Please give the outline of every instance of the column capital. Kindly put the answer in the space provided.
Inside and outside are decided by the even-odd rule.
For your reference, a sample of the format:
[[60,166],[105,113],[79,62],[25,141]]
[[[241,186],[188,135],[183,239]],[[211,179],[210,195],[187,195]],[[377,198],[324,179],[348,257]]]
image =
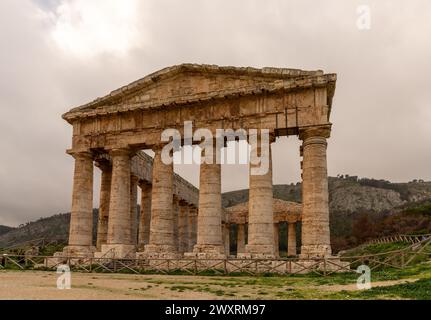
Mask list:
[[124,148],[114,148],[110,150],[109,151],[110,156],[114,157],[117,156],[122,156],[126,157],[127,156],[130,158],[135,154],[133,150],[127,147],[122,147]]
[[305,142],[310,139],[314,138],[319,139],[325,139],[325,140],[330,137],[331,129],[332,124],[328,124],[330,125],[317,126],[302,128],[300,128],[299,133],[299,138]]
[[99,168],[102,172],[107,171],[113,170],[112,169],[112,165],[109,160],[105,159],[97,159],[95,162],[95,166]]
[[143,180],[139,180],[138,182],[138,186],[142,189],[146,189],[145,188],[151,187],[151,183],[150,183],[147,181]]
[[94,154],[90,150],[80,151],[74,151],[68,150],[67,153],[76,159],[89,159],[94,160]]

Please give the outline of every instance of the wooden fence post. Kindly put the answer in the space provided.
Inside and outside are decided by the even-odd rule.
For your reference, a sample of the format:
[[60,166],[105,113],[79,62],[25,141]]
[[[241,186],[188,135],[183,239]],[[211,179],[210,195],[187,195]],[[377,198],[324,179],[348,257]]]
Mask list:
[[324,276],[328,275],[327,274],[327,269],[326,271],[327,267],[326,257],[325,256],[323,263],[324,261]]

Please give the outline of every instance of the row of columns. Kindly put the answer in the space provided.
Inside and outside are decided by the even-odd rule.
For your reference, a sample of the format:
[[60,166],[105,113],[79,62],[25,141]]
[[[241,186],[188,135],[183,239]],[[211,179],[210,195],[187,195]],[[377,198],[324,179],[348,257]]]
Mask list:
[[[297,223],[293,222],[287,223],[288,227],[287,240],[287,256],[296,256],[297,254],[296,228]],[[236,240],[237,250],[237,254],[241,256],[241,255],[246,253],[246,229],[245,224],[237,224],[237,236]],[[280,232],[279,223],[273,223],[274,233],[274,237],[273,241],[274,253],[276,257],[280,257],[279,250],[280,236]],[[225,232],[223,235],[225,242],[226,253],[229,254],[230,242],[229,237],[225,237],[225,234],[228,235],[230,234],[230,229],[229,225],[225,225]]]
[[[162,146],[156,146],[154,150],[153,177],[152,186],[141,184],[142,192],[142,210],[138,230],[137,226],[136,203],[138,180],[131,176],[130,160],[133,153],[127,148],[111,150],[112,168],[106,163],[98,164],[102,171],[101,202],[97,245],[102,255],[113,249],[117,256],[124,256],[127,252],[136,250],[136,240],[138,249],[149,257],[178,257],[178,253],[184,253],[189,256],[208,257],[224,257],[228,252],[229,232],[223,229],[222,220],[221,179],[221,165],[215,161],[211,164],[204,163],[200,165],[199,212],[194,223],[190,223],[194,215],[186,214],[188,206],[173,197],[173,164],[164,164],[161,157]],[[303,188],[302,241],[301,255],[305,258],[319,256],[330,255],[328,193],[326,159],[326,139],[329,135],[329,127],[319,127],[300,131],[300,138],[304,141],[301,148]],[[263,175],[250,175],[249,197],[248,240],[247,245],[239,235],[239,252],[244,252],[244,257],[275,257],[277,253],[274,228],[272,203],[273,199],[271,153],[263,155],[258,142],[257,155],[269,157],[269,171]],[[90,152],[75,153],[75,169],[70,234],[68,251],[86,253],[96,251],[92,247],[92,206],[93,158]],[[256,164],[250,164],[250,172]]]
[[[93,211],[92,207],[93,197],[93,155],[89,152],[74,153],[75,163],[74,181],[71,218],[69,236],[69,246],[65,249],[68,255],[90,255],[97,251],[96,255],[102,256],[113,250],[117,256],[125,256],[129,253],[146,250],[151,251],[152,247],[162,251],[183,252],[188,251],[196,244],[197,230],[197,211],[195,207],[173,197],[173,168],[164,165],[160,159],[160,152],[156,153],[153,184],[141,182],[130,172],[130,161],[133,154],[129,149],[116,149],[109,152],[113,162],[102,160],[95,162],[101,171],[100,203],[97,227],[97,238],[96,247],[92,246]],[[141,209],[138,222],[137,203],[138,185],[141,189]],[[180,228],[179,235],[173,234]],[[175,222],[175,216],[180,220]],[[180,239],[179,243],[174,239]]]

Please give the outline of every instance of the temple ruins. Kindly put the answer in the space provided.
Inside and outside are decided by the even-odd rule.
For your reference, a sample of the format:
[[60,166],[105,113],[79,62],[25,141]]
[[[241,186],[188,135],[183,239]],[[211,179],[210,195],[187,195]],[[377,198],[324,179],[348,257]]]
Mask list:
[[[157,259],[164,258],[228,259],[231,255],[229,248],[230,227],[237,228],[237,257],[245,259],[262,258],[279,259],[279,223],[288,223],[288,255],[308,259],[331,256],[329,222],[327,164],[327,142],[331,132],[330,116],[336,81],[336,74],[326,74],[322,71],[305,71],[296,69],[270,68],[262,69],[183,64],[158,71],[80,107],[71,110],[62,116],[73,128],[72,147],[67,151],[75,160],[69,244],[62,253],[68,256]],[[167,165],[162,160],[162,148],[166,143],[161,141],[161,134],[167,128],[174,128],[182,133],[184,121],[191,121],[194,128],[206,128],[215,134],[216,129],[269,129],[271,144],[276,143],[279,136],[298,136],[302,143],[300,150],[302,175],[302,204],[273,199],[272,168],[265,175],[249,175],[249,201],[229,208],[222,207],[221,164],[200,164],[200,181],[198,189],[175,173],[173,164]],[[97,239],[93,239],[93,182],[94,165],[101,171],[100,198]],[[296,234],[297,222],[301,222],[301,246],[297,248]],[[137,213],[137,188],[141,189],[141,212]],[[153,150],[154,157],[149,156],[144,150]]]

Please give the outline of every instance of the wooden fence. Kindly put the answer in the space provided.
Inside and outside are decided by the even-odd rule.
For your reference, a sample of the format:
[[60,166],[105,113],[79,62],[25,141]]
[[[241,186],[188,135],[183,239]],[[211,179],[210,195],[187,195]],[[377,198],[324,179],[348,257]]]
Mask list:
[[368,244],[372,244],[391,243],[398,242],[415,243],[419,243],[423,241],[431,238],[431,234],[415,235],[405,235],[399,234],[401,235],[387,236],[371,240],[366,243]]
[[356,272],[356,268],[361,265],[367,265],[372,270],[387,268],[403,269],[416,262],[429,259],[431,255],[431,239],[426,239],[399,250],[376,254],[356,256],[333,257],[303,260],[296,258],[276,259],[177,259],[124,259],[108,258],[54,257],[4,254],[0,256],[0,269],[39,270],[48,270],[55,271],[59,265],[68,265],[72,271],[88,272],[121,273],[131,273],[138,274],[155,273],[168,274],[177,273],[195,275],[211,274],[218,275],[225,275],[246,274],[251,275],[272,274],[291,275],[309,273],[325,276],[339,272]]

